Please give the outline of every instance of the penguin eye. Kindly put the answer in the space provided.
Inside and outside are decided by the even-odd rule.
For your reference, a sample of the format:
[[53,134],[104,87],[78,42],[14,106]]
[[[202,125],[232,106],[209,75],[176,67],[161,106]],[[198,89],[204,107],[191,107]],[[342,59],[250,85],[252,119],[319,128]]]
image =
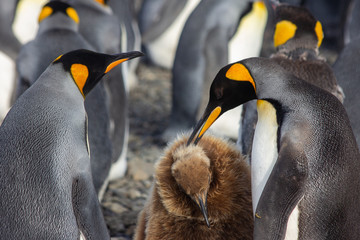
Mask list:
[[221,88],[214,89],[216,90],[214,91],[216,99],[219,100],[223,97],[223,90],[224,90],[222,86]]

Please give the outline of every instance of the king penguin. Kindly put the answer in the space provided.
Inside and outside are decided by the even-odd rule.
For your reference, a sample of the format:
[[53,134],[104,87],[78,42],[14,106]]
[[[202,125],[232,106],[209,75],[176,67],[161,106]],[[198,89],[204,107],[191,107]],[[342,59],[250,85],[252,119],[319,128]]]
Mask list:
[[[18,81],[17,92],[17,98],[35,82],[48,65],[58,56],[66,52],[78,49],[83,49],[94,50],[94,48],[80,35],[78,31],[80,19],[75,9],[70,5],[64,2],[58,1],[51,1],[44,5],[39,16],[39,29],[35,38],[23,46],[19,54],[17,62]],[[89,121],[89,140],[91,152],[91,165],[95,189],[101,199],[107,184],[109,173],[112,163],[112,144],[110,136],[110,122],[108,101],[107,93],[103,82],[100,82],[89,94],[85,101],[85,106]]]
[[[342,89],[338,84],[334,73],[331,67],[327,64],[325,59],[319,55],[319,47],[321,46],[324,36],[321,23],[304,7],[300,7],[286,4],[280,4],[275,6],[275,27],[273,35],[273,42],[277,52],[271,56],[272,60],[276,62],[285,69],[293,74],[297,77],[328,91],[334,95],[342,102],[344,97]],[[238,145],[244,154],[249,155],[251,152],[251,140],[253,136],[257,119],[256,106],[256,102],[252,101],[244,105],[241,128],[239,132]]]
[[261,58],[251,58],[227,65],[218,72],[211,86],[209,102],[205,111],[195,128],[188,142],[190,144],[194,138],[196,144],[211,125],[222,113],[250,100],[257,99],[258,119],[252,147],[251,176],[253,209],[255,218],[254,225],[254,239],[264,240],[269,239],[358,239],[360,232],[360,197],[358,193],[360,189],[360,154],[345,109],[338,99],[328,92],[294,76],[271,59]]
[[[110,171],[108,180],[112,180],[124,176],[127,169],[127,162],[126,157],[129,131],[128,108],[128,96],[129,88],[127,82],[127,63],[125,62],[122,66],[109,73],[105,78],[104,84],[109,101],[110,131],[110,137],[113,148],[112,159],[112,165]],[[96,51],[109,54],[120,51],[120,30],[117,18],[108,4],[108,0],[65,0],[73,5],[82,20],[80,23],[79,31],[82,36],[94,47]]]
[[252,240],[253,230],[253,220],[251,200],[250,169],[240,152],[236,150],[235,145],[214,136],[205,136],[197,146],[191,145],[187,147],[186,143],[189,137],[182,137],[176,140],[165,150],[165,155],[156,163],[155,179],[151,194],[145,207],[139,215],[135,238],[135,240],[154,239],[173,239],[196,240],[235,239]]
[[[260,1],[255,2],[231,0],[220,1],[214,0],[210,0],[201,2],[189,17],[182,32],[176,52],[172,74],[172,107],[170,117],[170,124],[163,134],[164,141],[170,141],[175,138],[178,133],[189,130],[195,123],[201,109],[206,106],[208,95],[208,91],[203,90],[209,88],[211,83],[210,78],[216,74],[216,71],[226,64],[248,57],[258,56],[260,52],[265,26],[267,19],[267,9],[264,3]],[[218,135],[237,139],[238,135],[238,128],[228,128],[229,122],[236,121],[240,122],[241,106],[231,113],[227,113],[212,129]]]
[[9,112],[0,128],[0,191],[1,195],[0,204],[1,217],[0,234],[3,239],[78,239],[82,237],[86,239],[110,239],[102,214],[99,202],[92,181],[89,156],[90,152],[87,140],[87,118],[84,103],[84,98],[104,75],[117,65],[124,61],[142,55],[138,52],[134,52],[112,55],[99,54],[88,50],[76,50],[60,56],[54,60],[34,84],[19,97]]

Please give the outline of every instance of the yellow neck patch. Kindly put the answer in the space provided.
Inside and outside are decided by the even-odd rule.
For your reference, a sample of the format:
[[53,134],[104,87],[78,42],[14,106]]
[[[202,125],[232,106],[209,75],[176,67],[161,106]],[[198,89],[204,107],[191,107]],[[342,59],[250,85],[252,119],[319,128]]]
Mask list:
[[232,65],[226,73],[226,77],[231,80],[240,81],[246,81],[250,82],[253,86],[256,93],[256,88],[255,83],[247,68],[242,64],[238,63],[236,63]]
[[198,137],[201,137],[206,131],[213,123],[218,117],[220,115],[221,111],[222,110],[220,106],[219,106],[215,108],[211,113],[205,123]]
[[125,59],[121,59],[111,63],[112,64],[109,64],[105,71],[105,73],[107,73],[111,70],[116,66],[125,61],[129,59],[127,58]]
[[258,14],[260,15],[267,14],[267,9],[265,3],[262,1],[256,1],[258,2],[254,2],[253,5],[252,11],[253,11]]
[[322,24],[318,21],[317,20],[315,27],[315,32],[317,36],[318,40],[318,43],[317,45],[319,48],[321,44],[324,37],[324,34],[322,28]]
[[86,82],[89,75],[89,73],[88,69],[85,65],[81,64],[73,64],[70,69],[72,76],[82,95],[85,97],[83,92],[83,88]]
[[94,0],[97,2],[103,5],[107,5],[105,3],[105,0]]
[[291,22],[286,20],[282,20],[276,24],[274,35],[274,46],[276,47],[285,43],[290,39],[293,38],[296,32],[297,26]]
[[45,6],[41,11],[39,15],[38,21],[39,23],[46,18],[52,14],[53,10],[51,7]]
[[66,10],[67,15],[77,23],[79,23],[79,17],[75,9],[71,7],[68,7]]

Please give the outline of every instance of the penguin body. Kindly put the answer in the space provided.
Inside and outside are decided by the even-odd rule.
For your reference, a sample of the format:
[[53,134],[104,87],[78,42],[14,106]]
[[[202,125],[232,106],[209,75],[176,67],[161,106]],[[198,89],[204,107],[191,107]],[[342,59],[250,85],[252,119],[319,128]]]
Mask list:
[[20,42],[16,37],[12,29],[12,25],[14,21],[16,10],[19,0],[11,0],[9,1],[2,1],[0,4],[0,50],[10,57],[13,60],[15,60],[18,53],[21,47],[21,43]]
[[[275,12],[274,44],[278,51],[270,57],[276,62],[285,69],[297,77],[302,79],[316,86],[328,91],[338,98],[342,103],[344,96],[341,88],[337,83],[333,70],[319,54],[318,48],[321,44],[323,38],[323,34],[320,21],[319,23],[306,8],[296,6],[281,4],[276,7]],[[249,142],[249,139],[252,139],[256,124],[257,117],[256,108],[254,108],[254,103],[248,103],[244,105],[244,112],[241,129],[239,133],[238,146],[242,149],[242,153],[249,155],[251,152],[251,146],[242,143]]]
[[[52,61],[58,56],[69,51],[79,49],[85,49],[94,50],[92,46],[78,33],[78,25],[75,14],[69,16],[65,9],[69,8],[74,10],[69,4],[57,1],[51,1],[43,7],[40,17],[42,18],[39,24],[39,30],[34,40],[24,45],[20,52],[17,62],[18,81],[17,90],[17,98],[32,85],[33,85],[41,74]],[[89,140],[91,151],[91,167],[93,175],[93,180],[96,191],[101,199],[105,188],[107,184],[107,180],[112,162],[112,145],[109,133],[110,131],[110,121],[106,90],[103,82],[100,82],[93,90],[85,100],[85,106],[89,121]],[[53,14],[43,18],[50,7]]]
[[[159,1],[147,0],[149,1],[144,1],[142,9],[140,13],[142,26],[143,42],[144,47],[150,61],[154,64],[167,69],[171,69],[173,67],[174,59],[180,36],[180,35],[189,16],[202,0],[165,1],[161,0]],[[151,11],[156,13],[154,15],[150,15]]]
[[[229,64],[220,70],[211,87],[209,103],[202,118],[197,125],[189,142],[197,135],[195,143],[199,141],[203,134],[222,112],[233,108],[238,105],[253,99],[258,99],[257,106],[259,117],[253,142],[251,163],[253,207],[255,217],[254,228],[254,239],[357,239],[360,229],[359,224],[360,209],[358,205],[360,197],[357,193],[360,189],[359,181],[360,155],[350,123],[344,108],[337,98],[325,91],[296,77],[284,69],[271,59],[259,58],[251,58],[233,64]],[[200,127],[204,126],[198,134]]]
[[333,66],[334,72],[338,81],[342,88],[344,92],[345,98],[343,103],[348,115],[350,120],[351,126],[354,132],[358,146],[360,146],[360,123],[359,125],[360,114],[358,110],[358,104],[360,100],[358,92],[360,91],[359,86],[359,73],[357,68],[360,61],[359,55],[360,53],[360,44],[359,46],[360,34],[358,38],[354,38],[351,42],[347,44],[340,54]]
[[165,151],[165,155],[159,161],[156,166],[155,180],[151,194],[145,207],[139,215],[135,240],[146,239],[252,239],[253,221],[251,206],[250,176],[249,167],[241,155],[232,145],[225,141],[208,135],[196,146],[186,146],[187,138],[178,139]]
[[[249,1],[215,1],[202,1],[193,12],[187,20],[180,38],[172,72],[172,108],[170,118],[170,124],[162,136],[166,140],[170,140],[174,138],[178,132],[189,130],[194,123],[199,110],[206,105],[206,101],[208,94],[207,90],[210,86],[208,79],[216,74],[216,70],[228,62],[232,58],[242,59],[242,53],[246,52],[238,49],[234,50],[229,54],[231,42],[238,46],[247,31],[241,31],[248,26],[242,22],[250,15],[253,15],[252,21],[247,21],[252,25],[254,20],[259,25],[256,31],[250,30],[259,34],[250,35],[256,39],[262,39],[262,34],[265,26],[267,14],[265,5],[261,2],[257,2],[251,5]],[[213,130],[219,135],[233,138],[237,138],[238,133],[238,129],[227,129],[221,128],[227,125],[228,121],[223,124],[219,124],[218,128]],[[255,56],[259,55],[260,43],[256,46],[241,45],[248,49],[254,49],[254,53],[248,53],[243,57]],[[240,121],[240,116],[241,108],[235,113],[236,121]],[[240,38],[240,42],[233,39],[234,36]],[[227,18],[217,18],[225,14]],[[222,117],[226,120],[226,115]]]
[[33,85],[16,101],[4,120],[0,128],[0,151],[1,195],[0,206],[2,214],[0,228],[0,235],[5,239],[79,239],[81,235],[86,239],[110,239],[102,214],[99,202],[92,181],[89,155],[90,151],[87,139],[87,118],[84,105],[84,98],[102,77],[106,73],[120,62],[141,55],[134,53],[115,55],[105,55],[85,50],[77,50],[60,56],[56,58]]

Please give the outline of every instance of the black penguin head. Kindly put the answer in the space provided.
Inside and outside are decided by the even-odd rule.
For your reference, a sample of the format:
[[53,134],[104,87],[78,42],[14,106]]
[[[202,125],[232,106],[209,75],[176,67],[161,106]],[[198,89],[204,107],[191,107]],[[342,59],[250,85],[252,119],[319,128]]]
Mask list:
[[70,73],[75,83],[84,97],[88,94],[101,79],[103,76],[116,66],[121,63],[128,60],[136,57],[143,56],[143,53],[135,51],[131,52],[123,53],[112,55],[104,54],[82,49],[69,52],[56,58],[52,64],[62,64],[65,71]]
[[240,62],[235,62],[237,63],[229,64],[221,69],[216,76],[210,88],[210,95],[208,104],[203,115],[195,127],[189,139],[188,144],[190,144],[197,133],[198,133],[194,143],[196,144],[207,130],[219,116],[220,116],[225,112],[242,104],[253,99],[257,98],[256,93],[256,84],[247,67]]
[[51,1],[44,5],[42,9],[41,10],[38,21],[41,22],[48,17],[55,14],[56,13],[61,13],[70,18],[73,20],[75,21],[73,22],[79,23],[79,17],[76,11],[73,7],[68,4],[64,2],[58,1]]
[[302,48],[317,49],[321,44],[324,36],[321,23],[315,19],[315,18],[307,9],[303,7],[293,6],[285,4],[281,4],[276,7],[275,12],[275,16],[276,22],[274,34],[274,46],[278,48],[291,48],[289,49]]

